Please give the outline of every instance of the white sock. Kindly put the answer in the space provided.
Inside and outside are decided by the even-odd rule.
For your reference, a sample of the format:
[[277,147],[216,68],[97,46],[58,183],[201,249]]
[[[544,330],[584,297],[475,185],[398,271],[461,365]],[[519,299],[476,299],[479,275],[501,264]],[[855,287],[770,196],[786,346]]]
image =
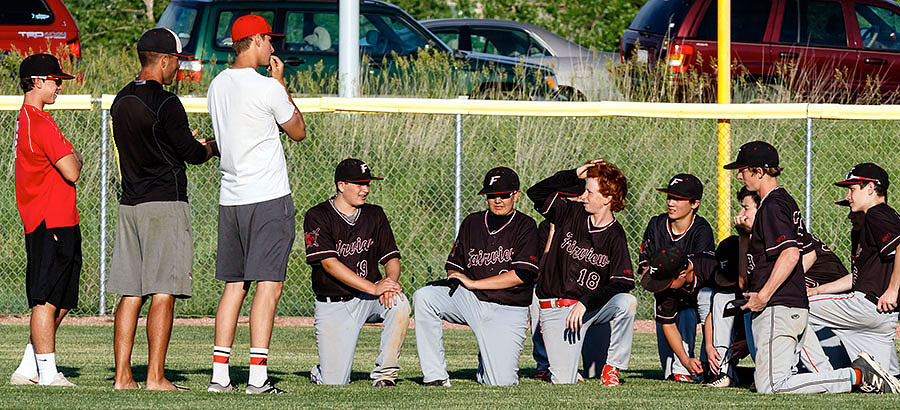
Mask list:
[[40,377],[39,384],[42,385],[49,385],[53,380],[58,372],[55,359],[55,353],[48,353],[46,354],[36,354],[35,356]]
[[263,385],[268,378],[267,375],[267,358],[269,349],[263,348],[250,348],[250,368],[248,384],[259,387]]
[[21,361],[18,367],[14,372],[34,380],[38,375],[38,371],[33,344],[28,343],[26,347]]
[[214,353],[213,374],[211,380],[212,382],[217,383],[223,386],[230,384],[229,363],[228,365],[232,348],[228,347],[214,346]]

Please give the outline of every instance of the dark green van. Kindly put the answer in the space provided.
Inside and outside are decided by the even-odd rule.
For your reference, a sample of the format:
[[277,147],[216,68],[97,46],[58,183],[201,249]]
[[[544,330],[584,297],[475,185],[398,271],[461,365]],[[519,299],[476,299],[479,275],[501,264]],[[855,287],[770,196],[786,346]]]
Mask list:
[[[172,0],[160,19],[158,26],[172,29],[182,41],[184,53],[194,55],[194,60],[182,62],[179,79],[198,81],[212,77],[225,68],[234,57],[230,35],[233,22],[242,15],[256,14],[265,18],[276,33],[284,33],[286,38],[273,42],[275,53],[285,62],[287,76],[309,70],[336,80],[338,65],[338,0],[269,1],[233,0]],[[361,67],[362,78],[390,78],[404,71],[413,73],[416,59],[423,51],[448,57],[459,89],[473,97],[543,99],[555,97],[556,86],[552,71],[544,66],[520,62],[515,59],[477,53],[455,52],[401,9],[391,4],[375,0],[362,0],[360,4],[360,49],[364,63]],[[394,56],[411,57],[412,64],[395,63]]]

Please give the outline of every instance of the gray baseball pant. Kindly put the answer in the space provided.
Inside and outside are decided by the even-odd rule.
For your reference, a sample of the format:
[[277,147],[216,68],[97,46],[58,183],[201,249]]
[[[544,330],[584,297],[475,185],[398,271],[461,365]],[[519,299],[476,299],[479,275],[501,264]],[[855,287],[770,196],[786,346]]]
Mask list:
[[[682,346],[689,357],[695,357],[694,353],[697,330],[697,325],[703,323],[709,314],[713,292],[712,288],[702,288],[698,293],[697,297],[698,307],[685,309],[676,314],[676,326],[682,338]],[[678,359],[669,345],[662,330],[662,324],[656,323],[657,344],[660,361],[664,374],[664,378],[668,379],[673,373],[678,374],[690,375],[690,373]],[[700,353],[700,359],[705,365],[707,361],[705,348],[701,344]]]
[[410,307],[408,299],[396,297],[392,308],[387,309],[372,295],[364,294],[344,302],[315,302],[314,322],[319,360],[319,364],[312,368],[311,376],[318,384],[337,385],[349,383],[357,343],[361,329],[365,323],[384,322],[380,343],[379,354],[375,362],[375,367],[369,376],[374,380],[396,380],[399,372],[399,358],[409,325]]
[[637,301],[635,297],[629,293],[619,293],[614,296],[600,309],[585,313],[582,326],[576,334],[566,329],[566,317],[573,306],[541,309],[540,322],[550,365],[551,379],[554,384],[572,384],[577,382],[580,357],[582,353],[582,345],[588,329],[593,325],[609,323],[611,331],[606,364],[621,369],[627,369],[631,353]]
[[549,366],[546,350],[541,332],[540,323],[540,312],[539,301],[534,290],[532,293],[533,296],[531,305],[529,307],[529,324],[531,329],[532,335],[533,350],[532,355],[536,363],[536,371],[548,370]]
[[479,349],[479,365],[476,377],[479,382],[486,385],[496,385],[501,386],[518,384],[518,363],[528,326],[528,307],[503,305],[479,300],[474,293],[461,286],[450,297],[447,286],[426,286],[417,290],[412,297],[415,313],[415,330],[418,353],[424,382],[428,382],[448,379],[443,343],[442,319],[452,323],[468,325],[474,333]]
[[[755,314],[752,321],[753,335],[757,349],[754,377],[758,393],[832,393],[849,392],[851,388],[852,368],[833,370],[808,323],[808,309],[781,306],[768,306],[762,311]],[[809,373],[795,373],[797,365],[802,356]]]
[[847,355],[851,360],[857,357],[860,352],[867,352],[892,375],[900,373],[894,340],[898,319],[898,312],[879,313],[875,304],[868,300],[863,292],[854,292],[847,294],[829,294],[817,295],[810,298],[809,323],[818,334],[824,329],[830,329],[840,340],[846,350]]
[[712,341],[713,345],[720,357],[720,373],[724,373],[734,380],[736,379],[736,371],[729,363],[732,359],[732,349],[730,348],[734,341],[734,334],[733,329],[736,316],[725,317],[723,314],[727,303],[736,299],[736,295],[732,292],[725,292],[723,293],[716,293],[713,295],[710,313],[713,328]]

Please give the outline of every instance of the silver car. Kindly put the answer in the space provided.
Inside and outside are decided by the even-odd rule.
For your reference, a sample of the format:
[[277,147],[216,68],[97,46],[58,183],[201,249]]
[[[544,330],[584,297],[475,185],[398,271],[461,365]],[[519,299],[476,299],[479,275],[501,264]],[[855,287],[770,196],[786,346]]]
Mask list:
[[545,29],[531,24],[505,20],[487,19],[460,19],[439,19],[420,21],[423,25],[453,49],[482,53],[500,55],[523,59],[527,62],[546,66],[554,70],[561,95],[569,100],[617,100],[621,99],[615,90],[610,71],[619,58],[618,54],[590,50]]

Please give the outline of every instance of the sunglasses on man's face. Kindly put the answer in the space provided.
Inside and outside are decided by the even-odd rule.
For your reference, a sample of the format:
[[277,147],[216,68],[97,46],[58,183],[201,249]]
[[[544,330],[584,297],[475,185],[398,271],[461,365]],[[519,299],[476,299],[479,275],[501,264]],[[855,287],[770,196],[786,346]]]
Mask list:
[[510,199],[513,194],[513,192],[507,192],[505,193],[501,193],[487,194],[486,196],[488,200],[497,199],[495,198],[506,199]]
[[46,81],[54,81],[57,86],[57,87],[61,86],[63,81],[62,79],[51,76],[33,76],[30,78],[35,79],[40,79]]

